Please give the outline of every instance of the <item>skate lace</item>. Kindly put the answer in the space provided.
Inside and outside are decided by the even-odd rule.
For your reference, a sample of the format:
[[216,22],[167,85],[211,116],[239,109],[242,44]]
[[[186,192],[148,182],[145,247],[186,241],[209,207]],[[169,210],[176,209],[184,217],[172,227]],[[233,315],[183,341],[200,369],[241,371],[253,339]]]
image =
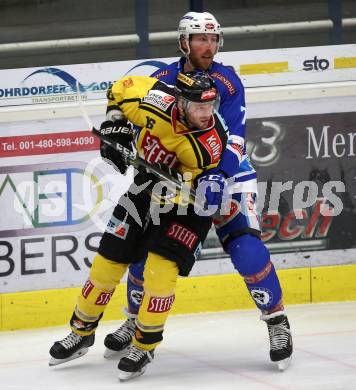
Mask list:
[[67,349],[69,349],[75,346],[81,341],[83,337],[73,332],[71,332],[67,337],[60,341],[60,344],[64,346]]
[[147,356],[151,361],[149,352],[142,350],[133,345],[129,347],[128,352],[126,356],[126,358],[136,362],[140,361],[143,358]]
[[135,330],[135,321],[132,319],[127,319],[121,326],[121,327],[116,330],[112,335],[116,340],[123,342],[131,341],[132,337],[134,336]]
[[273,350],[277,350],[282,349],[287,347],[290,335],[290,331],[287,326],[284,320],[282,323],[274,325],[268,325],[269,337],[272,351]]

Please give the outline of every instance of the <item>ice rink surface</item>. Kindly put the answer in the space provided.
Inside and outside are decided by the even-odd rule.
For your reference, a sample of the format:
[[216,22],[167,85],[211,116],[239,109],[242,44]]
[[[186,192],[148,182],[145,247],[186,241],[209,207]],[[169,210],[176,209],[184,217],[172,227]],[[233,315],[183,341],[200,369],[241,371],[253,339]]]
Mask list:
[[269,360],[268,354],[269,346],[266,324],[259,320],[258,310],[236,311],[180,316],[172,316],[168,321],[163,344],[157,349],[154,361],[148,367],[144,375],[129,382],[119,383],[117,376],[117,360],[105,360],[102,356],[104,350],[103,341],[106,334],[116,329],[121,322],[103,322],[97,331],[95,344],[84,357],[72,361],[55,367],[48,367],[49,356],[48,351],[53,342],[68,335],[68,328],[64,327],[8,332],[0,332],[0,390],[91,390],[144,389],[157,390],[161,389],[210,390],[240,389],[337,390],[356,390],[356,302],[338,303],[289,306],[287,310],[293,333],[295,350],[292,363],[287,371],[281,373]]

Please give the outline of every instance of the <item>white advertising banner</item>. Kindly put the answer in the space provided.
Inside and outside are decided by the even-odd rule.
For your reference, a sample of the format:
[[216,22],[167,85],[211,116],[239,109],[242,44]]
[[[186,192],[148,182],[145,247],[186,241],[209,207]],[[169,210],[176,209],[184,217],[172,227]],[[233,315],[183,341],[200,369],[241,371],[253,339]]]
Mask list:
[[0,126],[1,131],[0,144],[6,138],[7,150],[1,149],[0,185],[0,292],[9,292],[75,286],[80,285],[87,273],[103,232],[120,195],[124,193],[132,179],[132,172],[125,177],[121,176],[110,166],[102,160],[98,151],[99,141],[90,132],[76,129],[83,129],[81,117],[47,121],[30,121],[4,124]]
[[[64,103],[72,102],[78,99],[77,93],[79,89],[83,100],[105,99],[105,92],[114,81],[128,74],[148,75],[155,71],[159,68],[176,60],[177,58],[154,59],[99,63],[70,65],[4,70],[0,70],[0,107],[33,104]],[[352,45],[326,46],[317,47],[244,51],[240,52],[226,52],[218,53],[216,60],[234,67],[246,87],[277,86],[294,84],[325,83],[356,80],[356,44]]]

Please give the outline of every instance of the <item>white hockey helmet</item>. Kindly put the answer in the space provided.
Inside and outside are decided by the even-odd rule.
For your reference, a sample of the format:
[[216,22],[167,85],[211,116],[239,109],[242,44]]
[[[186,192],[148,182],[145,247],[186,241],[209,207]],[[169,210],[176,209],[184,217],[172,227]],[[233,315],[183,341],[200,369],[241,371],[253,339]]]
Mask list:
[[187,42],[187,46],[189,49],[189,36],[192,34],[213,34],[218,35],[219,43],[218,47],[223,47],[223,34],[220,25],[216,19],[213,15],[207,12],[187,12],[181,19],[179,23],[178,30],[178,36],[179,48],[184,55],[188,55],[190,51],[186,52],[181,45],[182,39]]

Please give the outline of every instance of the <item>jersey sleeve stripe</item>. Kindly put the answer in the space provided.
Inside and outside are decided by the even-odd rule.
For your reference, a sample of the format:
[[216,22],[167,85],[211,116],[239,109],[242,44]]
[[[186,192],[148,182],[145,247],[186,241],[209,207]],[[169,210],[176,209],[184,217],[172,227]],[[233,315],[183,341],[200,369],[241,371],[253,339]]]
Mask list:
[[118,103],[119,106],[126,103],[138,102],[139,104],[141,101],[141,99],[139,98],[133,98],[129,99],[125,99]]
[[156,115],[166,122],[171,123],[171,118],[167,115],[165,115],[162,111],[158,110],[157,110],[153,107],[146,104],[140,104],[140,109],[150,112]]
[[192,134],[186,133],[185,135],[190,142],[194,150],[195,155],[197,158],[198,167],[202,169],[203,169],[204,165],[204,160],[201,152],[196,140],[193,136]]

